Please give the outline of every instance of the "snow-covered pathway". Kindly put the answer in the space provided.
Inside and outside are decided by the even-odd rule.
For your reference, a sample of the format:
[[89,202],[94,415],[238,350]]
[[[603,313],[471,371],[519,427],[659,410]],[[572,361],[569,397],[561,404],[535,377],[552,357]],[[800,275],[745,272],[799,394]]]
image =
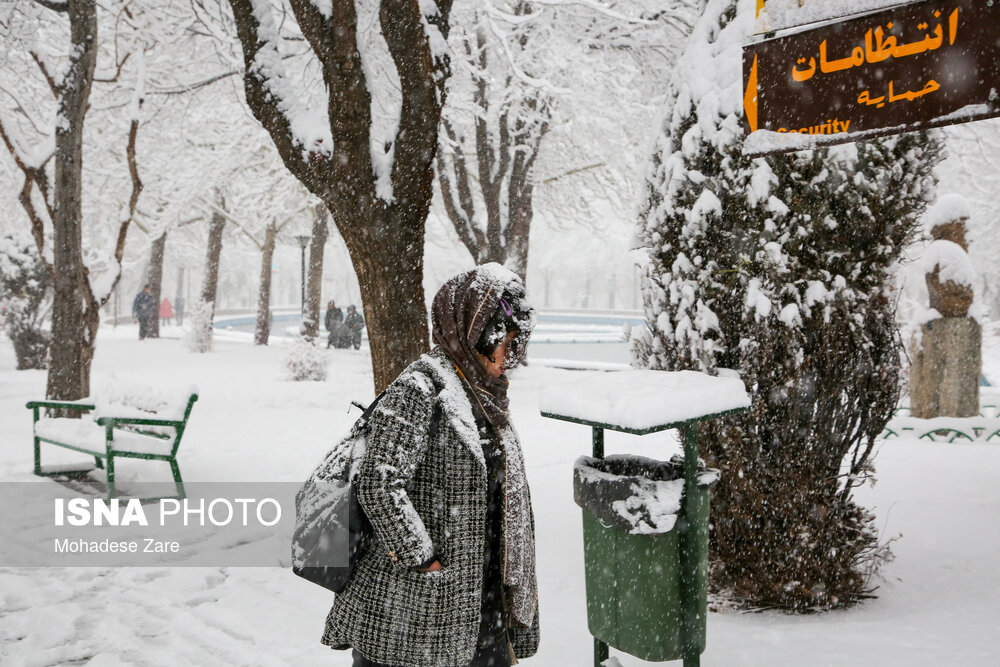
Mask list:
[[[999,445],[949,445],[897,440],[884,443],[876,460],[879,483],[858,493],[863,502],[876,510],[886,538],[902,533],[877,598],[851,610],[806,616],[772,613],[710,615],[704,665],[998,665],[1000,653],[994,638],[1000,623],[1000,452]],[[350,665],[349,657],[317,643],[331,596],[280,568],[178,568],[76,568],[0,569],[0,663],[7,665]],[[366,351],[333,351],[330,381],[321,384],[284,382],[280,346],[265,348],[222,340],[211,354],[193,356],[175,339],[138,342],[131,327],[102,330],[93,374],[96,389],[113,377],[198,386],[201,394],[178,458],[187,481],[302,480],[357,413],[346,413],[350,399],[367,401],[372,395]],[[551,667],[591,665],[591,640],[586,630],[580,513],[572,501],[571,464],[590,447],[587,428],[540,418],[537,405],[540,386],[572,382],[573,372],[534,367],[519,371],[512,381],[512,412],[524,444],[537,521],[542,641],[540,654],[526,663]],[[14,372],[9,342],[0,341],[0,481],[31,480],[30,414],[23,403],[44,393],[44,372]],[[665,459],[678,449],[669,433],[638,438],[609,433],[607,452],[633,452]],[[152,464],[142,461],[120,467],[121,478],[148,477]],[[619,654],[622,666],[648,664]],[[989,346],[986,361],[996,367],[1000,360]]]

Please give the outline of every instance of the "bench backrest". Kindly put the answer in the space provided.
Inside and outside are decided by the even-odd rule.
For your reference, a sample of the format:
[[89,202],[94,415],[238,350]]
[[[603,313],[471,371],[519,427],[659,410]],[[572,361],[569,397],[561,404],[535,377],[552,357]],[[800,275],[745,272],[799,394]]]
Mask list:
[[126,418],[175,422],[168,425],[119,425],[118,428],[163,438],[176,438],[184,428],[178,425],[186,422],[194,402],[197,398],[197,389],[193,387],[163,389],[141,384],[112,385],[102,391],[95,402],[95,409],[92,416],[96,420],[102,417]]

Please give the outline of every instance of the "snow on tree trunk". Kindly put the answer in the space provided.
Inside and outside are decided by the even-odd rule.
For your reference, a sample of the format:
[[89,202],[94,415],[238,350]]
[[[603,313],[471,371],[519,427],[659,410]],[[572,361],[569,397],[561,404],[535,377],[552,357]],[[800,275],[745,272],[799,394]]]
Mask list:
[[[214,319],[215,304],[217,295],[219,268],[223,238],[226,221],[224,216],[216,210],[212,215],[209,231],[206,254],[205,268],[201,292],[201,301],[211,305]],[[220,201],[220,205],[224,205],[224,203]]]
[[[36,141],[23,141],[16,123],[8,124],[0,117],[0,137],[25,178],[18,198],[29,220],[37,251],[53,282],[52,341],[46,396],[70,401],[90,394],[90,369],[100,317],[100,310],[110,299],[119,280],[126,238],[143,186],[137,167],[136,145],[142,99],[142,67],[130,112],[130,124],[125,156],[132,187],[126,215],[118,220],[113,256],[93,247],[83,248],[83,157],[84,121],[91,104],[91,91],[99,46],[96,2],[92,0],[68,0],[45,4],[46,10],[67,15],[69,23],[70,48],[46,52],[50,55],[66,51],[65,63],[55,70],[29,46],[32,57],[56,102],[54,118],[47,112],[31,117],[40,110],[34,103],[18,108],[36,132]],[[49,223],[52,229],[51,261],[46,247]],[[51,159],[55,178],[50,180],[46,169]],[[34,36],[28,43],[40,43],[49,37]]]
[[82,168],[84,123],[97,57],[97,13],[95,0],[69,0],[67,6],[70,23],[71,48],[68,68],[60,90],[55,131],[55,172],[54,205],[52,213],[53,231],[53,285],[54,291],[50,361],[46,397],[58,400],[76,400],[89,395],[90,369],[94,340],[85,321],[85,276],[82,249]]
[[262,248],[262,253],[257,314],[255,330],[255,345],[268,345],[271,323],[271,313],[270,308],[272,265],[277,233],[276,223],[272,221],[265,230],[265,238]]
[[934,190],[932,168],[940,158],[940,145],[928,134],[912,133],[885,140],[754,160],[742,156],[740,49],[752,32],[754,0],[710,0],[678,65],[650,166],[638,234],[647,256],[643,294],[648,330],[633,338],[637,365],[657,369],[738,370],[754,401],[746,414],[700,426],[701,452],[708,465],[723,470],[723,480],[712,495],[711,582],[716,592],[742,603],[804,610],[849,604],[871,591],[870,575],[889,551],[878,545],[872,515],[853,501],[852,490],[871,476],[873,443],[892,413],[899,393],[900,351],[890,279],[893,266],[917,232],[919,217]]
[[163,232],[151,245],[149,267],[147,281],[152,287],[152,294],[156,304],[153,317],[150,322],[148,338],[159,338],[159,327],[160,323],[159,312],[163,272],[163,265],[167,232]]
[[[322,102],[312,108],[299,100],[281,55],[281,28],[267,0],[229,0],[245,62],[244,90],[249,108],[270,135],[286,167],[308,189],[325,203],[347,244],[361,288],[370,339],[375,388],[380,391],[428,347],[427,316],[422,287],[424,229],[433,189],[433,161],[437,146],[437,130],[450,69],[446,42],[451,0],[431,2],[337,2],[322,7],[307,0],[290,0],[292,13],[318,61],[325,86]],[[382,117],[373,118],[372,107],[398,109],[387,124]]]
[[[204,276],[199,301],[188,311],[192,326],[185,338],[189,349],[195,352],[204,353],[212,350],[212,336],[214,321],[215,303],[217,294],[219,266],[226,219],[220,212],[214,211],[211,218],[208,238]],[[219,194],[218,207],[222,208],[226,205]]]
[[302,335],[308,339],[316,339],[319,335],[320,313],[324,255],[325,247],[328,236],[328,227],[327,222],[329,214],[323,205],[314,208],[314,216],[308,262],[308,274],[306,286],[306,296],[305,311],[302,326]]
[[212,350],[213,342],[213,323],[214,303],[203,301],[200,297],[188,311],[187,318],[191,323],[185,334],[184,342],[190,351],[197,353],[206,353]]

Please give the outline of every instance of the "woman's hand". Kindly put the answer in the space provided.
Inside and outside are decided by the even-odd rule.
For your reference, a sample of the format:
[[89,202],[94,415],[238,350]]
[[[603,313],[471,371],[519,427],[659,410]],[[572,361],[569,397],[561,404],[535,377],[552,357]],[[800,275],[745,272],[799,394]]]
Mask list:
[[438,560],[434,560],[434,561],[429,567],[425,568],[417,568],[417,572],[424,573],[438,571],[442,569],[442,565]]

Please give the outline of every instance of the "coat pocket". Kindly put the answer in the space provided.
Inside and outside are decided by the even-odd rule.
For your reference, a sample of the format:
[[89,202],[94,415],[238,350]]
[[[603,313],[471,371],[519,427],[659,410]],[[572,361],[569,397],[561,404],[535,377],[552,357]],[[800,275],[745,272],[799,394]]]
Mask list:
[[417,648],[420,653],[428,652],[432,655],[438,655],[446,648],[441,644],[445,628],[449,623],[449,595],[452,571],[447,568],[432,572],[419,572],[412,570],[404,570],[394,573],[395,592],[393,605],[388,615],[393,634],[402,644]]

